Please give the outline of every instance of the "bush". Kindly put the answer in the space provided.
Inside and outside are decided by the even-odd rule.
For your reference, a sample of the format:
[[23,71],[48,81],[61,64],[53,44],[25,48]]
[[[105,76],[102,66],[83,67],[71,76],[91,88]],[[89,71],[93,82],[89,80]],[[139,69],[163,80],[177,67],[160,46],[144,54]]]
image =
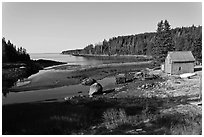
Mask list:
[[187,115],[189,116],[185,116],[179,119],[181,120],[177,123],[172,123],[170,129],[171,134],[174,135],[201,135],[202,133],[202,120],[201,116],[191,116]]
[[128,122],[128,118],[124,110],[125,109],[108,109],[107,111],[103,113],[104,123],[106,128],[109,129],[114,129],[121,125],[129,123]]

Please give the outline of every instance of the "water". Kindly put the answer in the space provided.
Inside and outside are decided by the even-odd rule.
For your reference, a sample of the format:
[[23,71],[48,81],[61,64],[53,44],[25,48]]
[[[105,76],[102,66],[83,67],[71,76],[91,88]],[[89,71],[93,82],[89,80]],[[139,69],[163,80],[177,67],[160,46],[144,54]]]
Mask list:
[[[69,97],[77,95],[88,95],[89,87],[90,86],[86,86],[79,84],[75,85],[65,86],[62,87],[54,88],[49,89],[37,90],[22,92],[11,92],[6,95],[8,96],[2,98],[3,105],[7,104],[24,103],[32,102],[49,100],[56,99],[61,100],[65,98],[65,97]],[[113,77],[107,77],[103,79],[98,81],[103,87],[104,90],[113,88],[115,84],[115,78]]]
[[66,55],[58,53],[31,53],[30,55],[31,59],[35,60],[40,59],[52,60],[54,61],[65,62],[71,65],[73,64],[74,65],[96,65],[103,64],[103,61],[99,60],[92,59],[88,59],[83,57],[68,55]]
[[[2,95],[2,102],[4,105],[7,104],[23,103],[41,101],[46,100],[59,99],[63,99],[63,98],[72,96],[77,95],[87,95],[89,90],[89,86],[84,86],[80,84],[75,85],[65,86],[64,86],[56,88],[44,89],[38,90],[34,90],[22,92],[10,92],[5,96]],[[38,73],[31,76],[23,81],[18,82],[17,81],[16,86],[26,86],[26,84],[31,84],[35,86],[35,84],[39,86],[44,86],[42,85],[50,84],[50,82],[54,83],[63,79],[66,79],[67,76],[65,75],[64,70],[54,70],[50,69],[52,70],[42,70]],[[69,55],[65,55],[54,53],[38,53],[32,54],[30,54],[31,59],[37,60],[38,59],[55,60],[53,61],[67,62],[67,64],[72,64],[85,66],[83,65],[96,65],[103,64],[103,62],[98,60],[91,59],[87,59],[83,57],[77,57]],[[115,78],[113,77],[107,77],[103,79],[98,81],[103,87],[104,89],[105,90],[113,87],[115,83]]]

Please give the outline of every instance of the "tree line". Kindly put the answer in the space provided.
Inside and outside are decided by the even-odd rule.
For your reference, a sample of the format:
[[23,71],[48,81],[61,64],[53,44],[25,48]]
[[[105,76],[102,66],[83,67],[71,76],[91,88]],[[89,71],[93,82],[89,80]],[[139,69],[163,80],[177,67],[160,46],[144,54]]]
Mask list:
[[16,47],[15,45],[10,42],[10,40],[7,41],[7,43],[4,37],[2,39],[2,62],[5,63],[21,62],[25,62],[30,61],[30,57],[28,53],[27,53],[25,48],[21,47]]
[[193,54],[197,61],[198,60],[202,60],[202,26],[195,26],[193,25],[189,27],[179,27],[172,29],[169,22],[166,20],[161,20],[157,25],[157,30],[156,32],[136,34],[137,35],[122,36],[114,37],[107,40],[104,39],[103,42],[101,42],[97,44],[91,44],[87,45],[84,49],[70,50],[64,51],[61,53],[66,54],[87,54],[108,55],[150,55],[154,57],[154,59],[160,62],[163,62],[169,50],[170,51],[192,51]]

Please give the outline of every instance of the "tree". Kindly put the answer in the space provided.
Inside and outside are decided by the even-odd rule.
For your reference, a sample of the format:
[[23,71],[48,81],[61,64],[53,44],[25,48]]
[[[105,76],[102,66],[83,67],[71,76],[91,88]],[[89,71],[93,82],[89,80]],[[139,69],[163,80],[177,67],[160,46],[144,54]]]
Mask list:
[[163,35],[162,33],[164,30],[163,20],[161,20],[157,25],[157,32],[155,38],[154,44],[152,48],[152,55],[154,59],[155,63],[156,62],[160,59],[160,55],[162,54],[162,49]]
[[2,41],[2,61],[3,63],[8,61],[6,49],[7,44],[5,38],[3,36]]
[[163,20],[161,20],[157,25],[157,33],[161,33],[164,29],[164,27]]
[[193,55],[195,56],[196,60],[201,61],[202,59],[202,38],[201,37],[197,39],[196,39],[194,44]]
[[170,51],[174,51],[175,50],[175,46],[174,46],[172,37],[170,25],[168,21],[166,20],[165,19],[164,26],[164,43],[165,53],[167,56],[167,52]]
[[12,44],[10,40],[8,40],[7,44],[5,38],[2,38],[2,56],[3,60],[2,58],[3,63],[12,62],[23,62],[30,61],[30,57],[29,54],[26,53],[26,49],[21,47],[20,48],[16,48],[16,46]]
[[162,21],[158,23],[157,28],[158,26],[157,31],[157,33],[155,38],[155,42],[152,51],[153,49],[153,56],[155,61],[159,63],[165,62],[164,61],[167,55],[168,51],[173,51],[175,50],[172,38],[170,25],[168,21],[166,19],[164,22]]
[[[110,55],[119,54],[127,54],[136,55],[140,54],[147,55],[151,55],[154,57],[155,61],[163,62],[169,50],[170,51],[175,51],[173,50],[180,51],[189,50],[193,52],[193,55],[197,58],[199,58],[202,46],[198,46],[198,45],[202,45],[202,26],[197,26],[197,27],[193,25],[190,27],[178,27],[174,29],[171,29],[171,27],[168,21],[164,20],[165,21],[160,21],[157,25],[157,27],[156,32],[148,33],[144,33],[126,36],[123,36],[113,37],[108,40],[103,40],[103,42],[96,44],[93,48],[91,53],[87,52],[87,48],[80,50],[80,53],[85,54],[85,52],[92,54],[106,54]],[[78,49],[71,51],[65,51],[65,53],[79,53]]]

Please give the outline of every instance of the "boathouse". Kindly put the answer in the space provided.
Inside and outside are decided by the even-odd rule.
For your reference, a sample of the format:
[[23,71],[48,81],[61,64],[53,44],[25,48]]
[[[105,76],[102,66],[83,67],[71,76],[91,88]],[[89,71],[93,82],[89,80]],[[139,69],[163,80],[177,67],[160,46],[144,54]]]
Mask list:
[[172,52],[168,52],[166,59],[165,58],[164,69],[165,73],[170,74],[176,75],[178,74],[189,73],[193,73],[194,71],[194,67],[195,59],[191,51],[170,51]]

